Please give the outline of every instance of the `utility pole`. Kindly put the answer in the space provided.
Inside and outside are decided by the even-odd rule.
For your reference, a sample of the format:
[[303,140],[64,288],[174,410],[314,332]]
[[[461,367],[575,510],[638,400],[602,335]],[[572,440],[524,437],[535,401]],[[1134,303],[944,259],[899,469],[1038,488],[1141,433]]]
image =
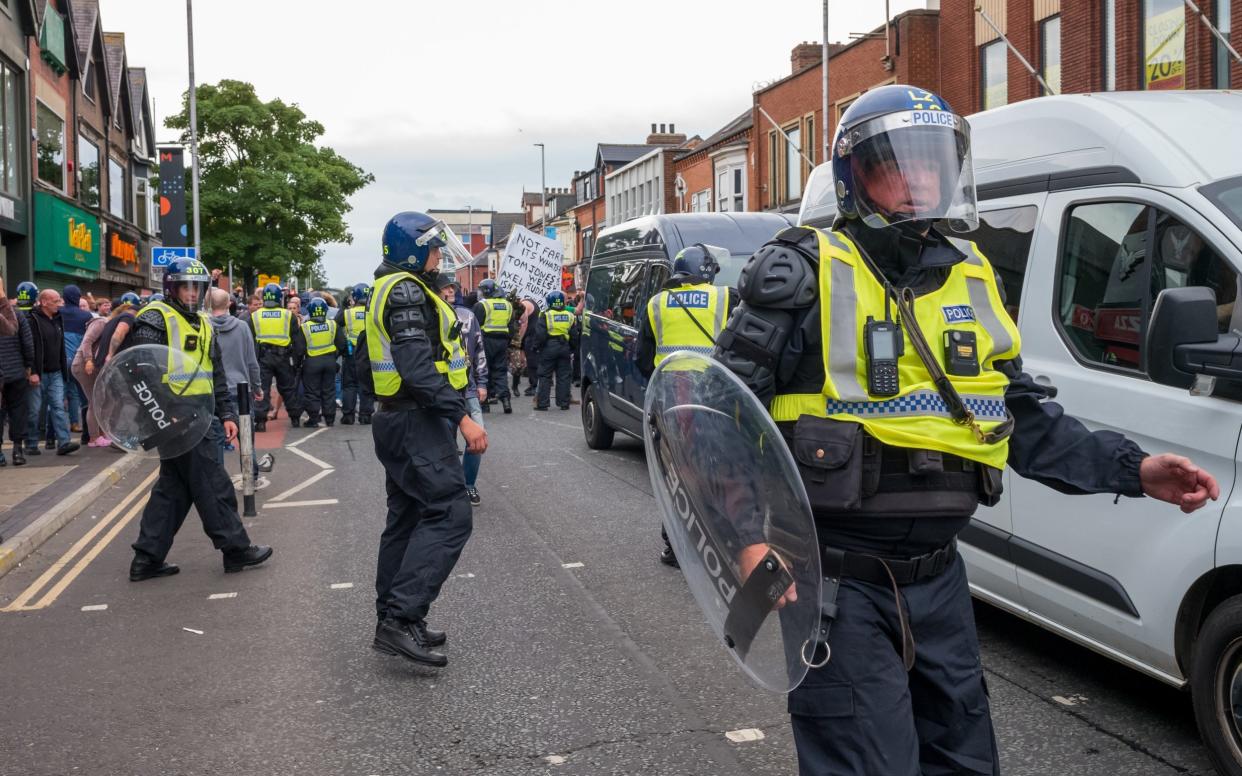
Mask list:
[[192,170],[193,221],[195,254],[202,262],[200,225],[199,162],[197,131],[196,89],[194,63],[194,46],[192,0],[186,0],[187,8],[187,21],[189,76],[189,100]]
[[822,53],[822,120],[823,152],[821,158],[821,162],[827,162],[831,156],[831,137],[830,130],[831,120],[829,112],[830,99],[829,94],[829,0],[823,0],[822,20],[823,24]]
[[547,199],[546,176],[545,151],[545,147],[543,143],[536,143],[532,144],[541,148],[541,178],[542,200],[542,215],[541,220],[542,236],[546,236],[547,232]]

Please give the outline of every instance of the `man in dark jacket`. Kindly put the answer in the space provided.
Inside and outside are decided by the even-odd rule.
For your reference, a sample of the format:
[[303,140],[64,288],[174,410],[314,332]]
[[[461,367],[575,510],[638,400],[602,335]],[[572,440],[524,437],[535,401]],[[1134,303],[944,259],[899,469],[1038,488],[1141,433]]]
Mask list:
[[[21,448],[27,419],[25,397],[27,392],[28,366],[33,357],[33,344],[28,323],[23,314],[17,311],[5,294],[3,281],[0,277],[0,441],[2,437],[4,418],[8,417],[11,439],[14,443],[13,456],[14,465],[24,465],[25,459]],[[0,467],[8,464],[1,450],[0,451]]]
[[34,342],[34,357],[30,382],[35,389],[30,394],[26,448],[26,455],[39,455],[38,441],[42,427],[39,421],[41,409],[45,407],[53,429],[57,455],[67,455],[78,450],[81,444],[70,440],[69,420],[65,407],[65,388],[69,372],[66,358],[64,327],[60,312],[63,302],[60,294],[51,288],[39,292],[38,303],[29,318]]

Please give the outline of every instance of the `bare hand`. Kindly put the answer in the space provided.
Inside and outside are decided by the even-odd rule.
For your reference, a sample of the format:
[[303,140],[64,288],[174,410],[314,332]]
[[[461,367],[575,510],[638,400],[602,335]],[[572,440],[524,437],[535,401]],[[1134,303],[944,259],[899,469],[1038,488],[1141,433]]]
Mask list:
[[1194,464],[1190,459],[1172,454],[1163,454],[1145,458],[1140,467],[1140,476],[1143,492],[1149,496],[1179,506],[1182,512],[1189,514],[1204,506],[1209,499],[1216,501],[1220,495],[1220,487],[1214,477]]
[[[771,548],[767,544],[757,543],[745,547],[739,555],[738,562],[740,569],[740,576],[743,583],[747,580],[752,572],[767,555]],[[791,584],[787,590],[774,604],[775,610],[797,601],[795,585]]]
[[486,402],[488,394],[487,389],[482,387],[477,388],[478,397],[481,402]]
[[87,360],[84,368],[85,372],[88,376],[92,376],[94,373],[94,365],[93,360]]
[[461,421],[460,426],[460,430],[467,443],[466,451],[473,454],[481,454],[486,451],[488,444],[486,431],[477,423],[468,416],[464,416]]
[[238,432],[237,424],[231,420],[226,420],[222,423],[226,441],[230,443],[236,439]]
[[33,373],[29,376],[29,381],[30,385],[34,386],[38,386],[40,383],[40,378],[39,374]]

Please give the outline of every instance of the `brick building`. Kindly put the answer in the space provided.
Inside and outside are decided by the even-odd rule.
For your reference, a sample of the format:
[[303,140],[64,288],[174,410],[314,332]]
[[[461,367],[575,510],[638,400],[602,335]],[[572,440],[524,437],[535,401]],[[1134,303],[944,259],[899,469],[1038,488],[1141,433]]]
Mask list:
[[617,223],[644,215],[654,215],[677,211],[676,178],[674,167],[676,154],[679,149],[696,146],[701,138],[688,139],[684,134],[676,133],[674,125],[654,124],[646,144],[650,150],[636,159],[618,168],[605,176],[606,204],[605,212],[608,223]]
[[753,109],[748,109],[697,145],[679,152],[674,167],[677,206],[672,212],[740,211],[748,210],[748,160],[753,122]]

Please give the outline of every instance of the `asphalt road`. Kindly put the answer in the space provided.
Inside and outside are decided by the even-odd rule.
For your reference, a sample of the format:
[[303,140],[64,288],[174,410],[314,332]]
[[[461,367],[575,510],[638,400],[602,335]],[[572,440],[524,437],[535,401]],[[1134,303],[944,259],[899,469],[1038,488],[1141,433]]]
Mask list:
[[[447,669],[422,668],[371,651],[375,551],[384,520],[383,480],[367,427],[338,427],[319,433],[289,429],[269,485],[259,493],[259,517],[246,518],[253,540],[276,547],[267,566],[228,576],[192,513],[168,558],[183,568],[177,577],[130,584],[126,574],[151,464],[129,476],[0,583],[0,669],[0,774],[506,774],[795,774],[797,768],[782,697],[753,688],[706,630],[679,573],[657,563],[659,529],[640,443],[620,437],[612,451],[589,451],[583,440],[577,411],[538,413],[522,398],[511,416],[488,415],[491,445],[482,469],[473,536],[429,621],[449,633]],[[979,603],[975,607],[1006,774],[1212,774],[1195,730],[1188,697]],[[726,732],[760,730],[762,739],[733,744]]]

